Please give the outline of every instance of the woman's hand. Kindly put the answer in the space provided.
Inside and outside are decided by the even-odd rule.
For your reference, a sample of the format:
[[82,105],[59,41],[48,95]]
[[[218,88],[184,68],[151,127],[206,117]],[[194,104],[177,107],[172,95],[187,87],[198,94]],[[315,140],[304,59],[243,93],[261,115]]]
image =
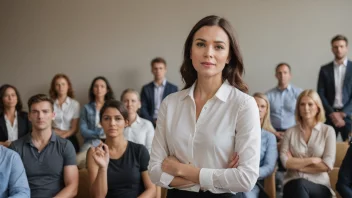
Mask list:
[[92,147],[93,152],[92,156],[96,164],[101,168],[107,169],[109,162],[109,149],[107,145],[103,143],[96,147]]
[[162,164],[162,171],[174,176],[175,176],[175,177],[179,175],[179,167],[180,163],[178,159],[177,158],[173,156],[168,156],[170,157],[165,158]]
[[239,156],[236,151],[230,158],[228,165],[227,169],[228,168],[237,168],[239,163]]

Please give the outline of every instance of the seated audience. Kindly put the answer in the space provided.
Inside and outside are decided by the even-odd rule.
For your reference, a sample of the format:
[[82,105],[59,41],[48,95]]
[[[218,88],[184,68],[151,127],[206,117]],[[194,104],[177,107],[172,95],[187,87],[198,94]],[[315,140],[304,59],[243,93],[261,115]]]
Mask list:
[[350,146],[344,159],[340,168],[338,176],[338,180],[336,185],[336,189],[342,197],[343,198],[351,198],[352,196],[352,147]]
[[299,96],[297,100],[296,111],[295,115],[297,125],[287,130],[285,134],[281,148],[280,155],[282,163],[287,170],[284,179],[284,183],[283,198],[329,198],[335,195],[332,189],[331,189],[328,171],[332,170],[334,164],[336,152],[336,138],[334,129],[331,126],[324,124],[325,120],[325,114],[320,97],[314,90],[304,90]]
[[278,155],[276,139],[275,135],[272,133],[276,131],[272,126],[270,120],[270,104],[267,98],[264,94],[260,93],[254,93],[254,97],[258,106],[260,117],[262,131],[261,129],[261,151],[260,160],[259,177],[257,182],[253,189],[249,192],[245,192],[245,198],[258,198],[261,190],[261,193],[266,193],[263,190],[264,183],[264,179],[270,175],[274,171]]
[[132,89],[127,89],[125,90],[124,90],[121,96],[121,100],[124,104],[127,109],[128,113],[128,116],[129,124],[124,131],[124,135],[127,140],[136,143],[144,145],[148,150],[150,154],[152,143],[152,142],[154,135],[154,128],[152,123],[148,120],[139,117],[137,113],[137,112],[141,106],[139,94],[138,92]]
[[123,133],[124,129],[128,124],[128,112],[121,102],[114,100],[110,100],[105,103],[100,112],[100,122],[106,135],[106,144],[102,143],[99,146],[90,148],[87,155],[87,164],[89,176],[90,188],[91,197],[123,198],[128,197],[155,197],[155,186],[151,181],[148,174],[147,169],[149,161],[149,154],[145,146],[128,141],[124,137]]
[[53,128],[57,135],[63,138],[65,138],[71,141],[75,148],[76,152],[80,151],[79,150],[79,144],[77,139],[76,134],[78,128],[79,114],[79,107],[80,109],[79,103],[74,99],[74,94],[71,82],[69,78],[64,74],[58,74],[53,77],[51,84],[51,87],[49,92],[50,96],[54,101],[54,108],[55,118],[53,124]]
[[28,119],[28,114],[22,110],[22,103],[19,92],[15,87],[11,85],[6,84],[0,87],[0,145],[7,147],[11,144],[11,142],[16,140],[27,134],[30,131],[31,127],[30,123]]
[[19,155],[15,152],[0,145],[0,198],[9,198],[7,197],[16,198],[30,198],[30,191],[26,175],[23,164]]
[[50,98],[43,94],[38,94],[31,97],[28,101],[29,115],[29,119],[32,123],[32,132],[13,142],[10,146],[10,148],[19,153],[25,168],[31,192],[31,197],[41,197],[45,198],[52,197],[63,197],[68,198],[76,196],[78,185],[78,170],[76,164],[76,154],[73,146],[71,142],[56,135],[56,134],[52,129],[52,121],[54,118],[54,111],[53,102]]
[[89,91],[89,103],[85,105],[81,111],[80,120],[80,132],[84,139],[84,144],[81,149],[81,152],[87,151],[90,147],[90,146],[94,144],[96,146],[100,144],[100,140],[104,140],[105,136],[104,132],[100,124],[99,112],[102,107],[107,100],[114,99],[114,94],[112,89],[108,81],[105,77],[99,76],[94,79],[91,84]]

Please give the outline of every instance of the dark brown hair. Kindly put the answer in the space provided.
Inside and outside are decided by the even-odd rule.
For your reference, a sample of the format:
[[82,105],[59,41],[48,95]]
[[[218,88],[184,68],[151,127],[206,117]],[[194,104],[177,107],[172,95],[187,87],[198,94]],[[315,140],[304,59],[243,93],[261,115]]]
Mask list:
[[17,103],[15,107],[15,108],[17,112],[21,112],[23,107],[21,98],[19,93],[16,87],[13,86],[8,84],[5,84],[0,87],[0,112],[4,112],[5,107],[3,102],[3,98],[7,89],[10,88],[14,89],[15,92],[17,97]]
[[243,60],[239,48],[238,44],[234,36],[232,28],[229,22],[224,18],[218,16],[212,15],[204,18],[199,21],[192,29],[188,36],[184,45],[184,59],[180,71],[182,78],[185,83],[184,89],[190,88],[197,79],[197,73],[192,64],[191,57],[191,50],[194,36],[197,31],[201,28],[205,26],[218,26],[223,29],[226,33],[229,39],[230,48],[229,52],[229,56],[231,59],[228,64],[226,64],[222,72],[222,77],[223,81],[227,80],[233,86],[246,93],[248,92],[248,88],[245,82],[243,81],[242,76],[244,72]]
[[112,88],[109,82],[106,78],[102,76],[97,76],[99,77],[94,78],[91,84],[89,91],[89,100],[90,102],[94,102],[95,101],[95,97],[93,89],[94,89],[94,85],[97,80],[103,80],[105,82],[107,90],[107,93],[105,94],[104,101],[110,100],[115,98],[114,95]]
[[122,102],[115,100],[110,100],[106,101],[100,111],[100,123],[102,120],[103,115],[107,108],[115,108],[120,112],[124,119],[128,121],[128,113],[127,109]]
[[34,104],[41,102],[49,102],[51,107],[52,112],[54,109],[54,101],[46,95],[44,94],[37,94],[29,98],[28,103],[29,113],[31,110],[31,106]]
[[50,97],[55,100],[56,98],[57,100],[58,95],[55,89],[55,85],[57,80],[61,78],[64,78],[66,81],[68,85],[67,97],[68,95],[70,98],[74,98],[74,93],[71,82],[67,75],[60,73],[58,74],[56,74],[53,78],[51,82],[51,86],[49,92]]
[[331,41],[331,46],[335,41],[339,41],[342,40],[346,42],[346,47],[348,45],[348,41],[347,37],[346,37],[342,35],[337,35],[333,37]]
[[154,64],[157,63],[163,63],[165,66],[165,68],[167,64],[166,63],[165,59],[164,59],[160,57],[158,57],[154,58],[151,62],[151,66],[152,68]]

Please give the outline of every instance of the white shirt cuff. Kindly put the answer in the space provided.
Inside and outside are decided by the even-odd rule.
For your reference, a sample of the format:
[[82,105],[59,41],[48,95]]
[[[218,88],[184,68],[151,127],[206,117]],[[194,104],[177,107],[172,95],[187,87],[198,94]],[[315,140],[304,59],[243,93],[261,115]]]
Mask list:
[[163,172],[161,176],[160,181],[164,186],[165,188],[169,188],[170,190],[171,186],[170,188],[169,185],[172,181],[174,178],[174,176],[167,173]]
[[214,170],[205,168],[202,168],[200,171],[200,177],[199,175],[200,184],[201,188],[208,189],[214,188],[213,181],[213,176]]

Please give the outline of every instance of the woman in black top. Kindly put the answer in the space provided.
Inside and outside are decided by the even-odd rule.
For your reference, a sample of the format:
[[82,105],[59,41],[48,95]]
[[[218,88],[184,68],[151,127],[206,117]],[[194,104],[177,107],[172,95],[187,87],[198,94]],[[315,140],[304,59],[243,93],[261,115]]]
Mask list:
[[5,84],[0,87],[0,145],[7,147],[11,144],[11,142],[20,138],[26,134],[31,130],[31,126],[28,118],[28,114],[22,110],[22,104],[20,96],[18,91],[13,85]]
[[87,156],[87,163],[90,185],[90,192],[93,197],[112,197],[116,198],[155,197],[156,193],[155,185],[151,181],[147,172],[147,168],[149,161],[149,154],[147,149],[142,145],[127,141],[124,137],[123,132],[128,123],[128,112],[121,102],[114,100],[106,101],[100,112],[100,123],[106,135],[106,144],[101,144],[94,148],[89,149]]

